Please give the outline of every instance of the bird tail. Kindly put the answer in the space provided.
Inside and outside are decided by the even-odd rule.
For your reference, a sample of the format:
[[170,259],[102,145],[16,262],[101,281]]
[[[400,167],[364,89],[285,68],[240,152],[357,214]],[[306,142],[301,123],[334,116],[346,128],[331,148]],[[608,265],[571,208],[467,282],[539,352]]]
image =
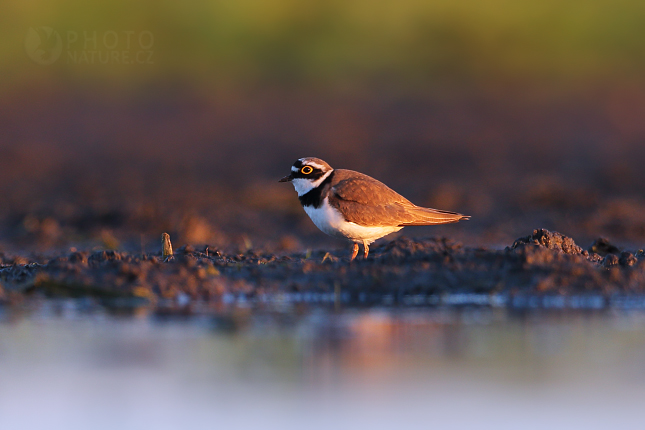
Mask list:
[[407,208],[407,212],[413,214],[417,218],[400,224],[400,226],[411,226],[434,225],[452,223],[464,220],[469,220],[471,216],[464,215],[459,213],[415,206]]

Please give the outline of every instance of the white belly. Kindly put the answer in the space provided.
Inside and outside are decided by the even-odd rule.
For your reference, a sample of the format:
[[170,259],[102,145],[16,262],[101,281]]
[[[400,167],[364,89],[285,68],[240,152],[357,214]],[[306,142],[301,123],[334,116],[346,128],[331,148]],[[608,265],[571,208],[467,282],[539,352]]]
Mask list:
[[306,212],[317,227],[326,234],[336,237],[343,238],[356,242],[364,242],[371,243],[380,238],[388,234],[401,230],[403,227],[396,226],[378,227],[370,227],[362,226],[352,222],[347,222],[338,211],[329,205],[327,197],[318,209],[311,206],[304,207]]

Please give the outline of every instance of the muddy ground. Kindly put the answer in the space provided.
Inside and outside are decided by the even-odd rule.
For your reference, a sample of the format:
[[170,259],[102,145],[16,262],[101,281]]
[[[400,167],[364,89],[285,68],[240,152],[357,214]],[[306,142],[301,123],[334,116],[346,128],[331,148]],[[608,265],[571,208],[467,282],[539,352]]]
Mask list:
[[596,240],[588,250],[579,247],[572,239],[557,233],[541,229],[516,241],[504,250],[466,246],[444,238],[414,240],[403,237],[374,247],[369,257],[350,262],[348,252],[273,253],[254,249],[238,254],[229,254],[212,247],[198,249],[188,246],[178,250],[172,258],[162,256],[161,252],[142,254],[110,251],[76,252],[46,260],[34,260],[3,255],[0,273],[3,302],[17,304],[34,298],[53,297],[87,297],[110,306],[151,306],[158,311],[195,312],[218,309],[228,304],[260,306],[264,303],[289,302],[335,305],[437,305],[445,296],[473,295],[483,302],[463,304],[490,304],[485,297],[502,297],[518,306],[522,298],[593,297],[592,307],[603,307],[616,297],[637,296],[645,291],[645,253],[641,250],[624,252],[604,239]]
[[[162,309],[264,297],[275,292],[292,293],[304,300],[341,300],[347,303],[431,301],[447,292],[523,294],[638,293],[645,287],[642,249],[645,245],[645,132],[639,112],[645,112],[645,92],[610,86],[592,93],[489,94],[475,91],[467,95],[342,97],[280,89],[232,97],[204,97],[188,91],[157,91],[130,98],[113,99],[60,90],[10,94],[0,101],[0,236],[2,301],[14,303],[32,296],[87,296],[142,300]],[[348,263],[349,245],[320,233],[303,211],[291,185],[277,183],[296,158],[317,155],[336,167],[359,170],[381,180],[418,204],[472,215],[471,221],[445,226],[408,228],[376,243],[368,260]],[[160,261],[161,233],[169,232],[177,253],[172,261]],[[524,240],[537,226],[570,236],[561,250],[559,236],[539,232]],[[589,249],[600,236],[615,244],[610,247]]]

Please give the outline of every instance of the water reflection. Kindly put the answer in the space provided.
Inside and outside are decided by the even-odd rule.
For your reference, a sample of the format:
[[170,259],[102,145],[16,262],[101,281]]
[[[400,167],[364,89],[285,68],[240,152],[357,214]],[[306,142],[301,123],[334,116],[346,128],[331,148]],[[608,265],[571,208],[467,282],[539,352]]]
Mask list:
[[81,301],[47,302],[30,311],[1,310],[0,321],[0,428],[54,429],[223,428],[482,428],[639,428],[639,412],[645,393],[645,313],[623,311],[512,311],[491,307],[344,310],[298,308],[285,312],[232,308],[221,314],[181,318],[153,315],[141,310],[127,316],[114,315]]

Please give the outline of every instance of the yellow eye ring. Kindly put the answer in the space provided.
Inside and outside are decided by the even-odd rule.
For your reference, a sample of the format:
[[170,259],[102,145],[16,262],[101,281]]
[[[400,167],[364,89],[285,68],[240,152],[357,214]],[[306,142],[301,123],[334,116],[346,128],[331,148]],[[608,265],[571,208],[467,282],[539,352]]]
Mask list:
[[301,173],[307,175],[313,172],[313,168],[310,166],[305,166],[301,168]]

